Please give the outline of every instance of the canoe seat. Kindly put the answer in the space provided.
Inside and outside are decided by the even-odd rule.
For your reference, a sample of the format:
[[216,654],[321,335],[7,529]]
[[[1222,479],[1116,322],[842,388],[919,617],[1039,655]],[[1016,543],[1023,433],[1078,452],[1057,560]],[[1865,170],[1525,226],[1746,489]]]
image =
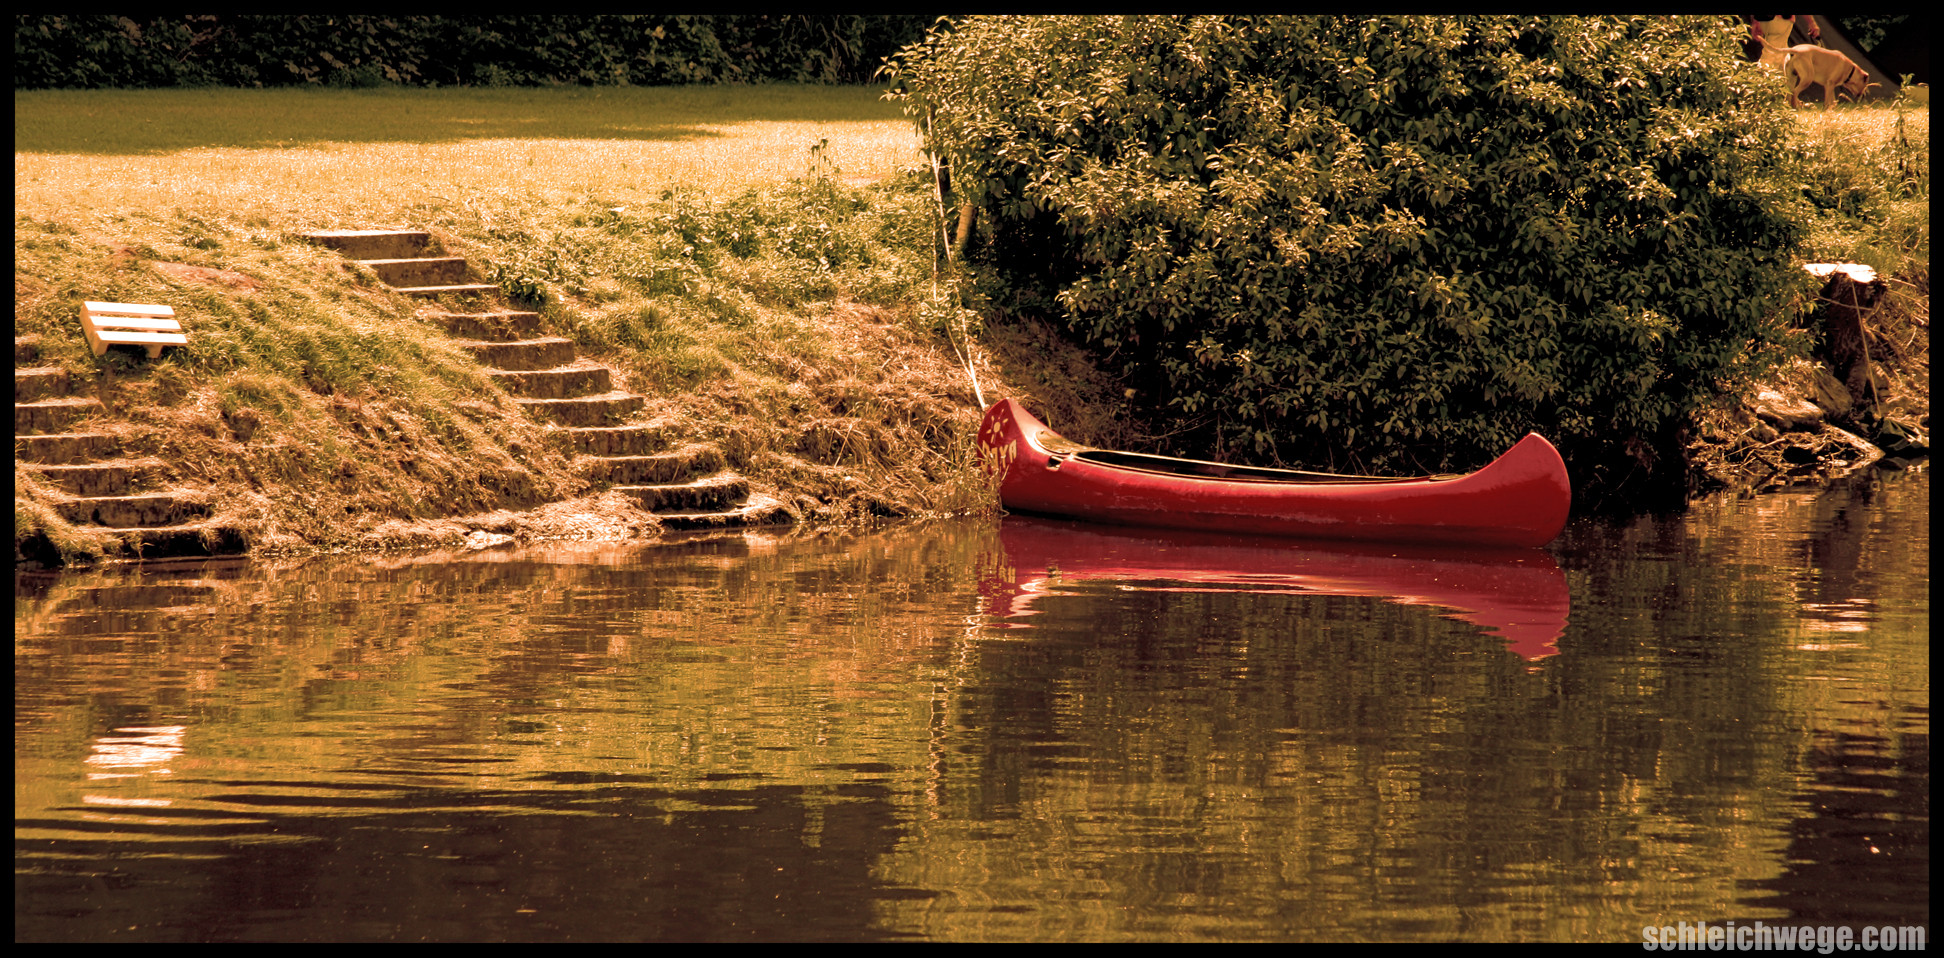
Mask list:
[[171,306],[86,301],[82,311],[82,327],[95,356],[103,356],[110,344],[131,345],[145,349],[150,359],[158,359],[164,346],[186,345],[187,340]]

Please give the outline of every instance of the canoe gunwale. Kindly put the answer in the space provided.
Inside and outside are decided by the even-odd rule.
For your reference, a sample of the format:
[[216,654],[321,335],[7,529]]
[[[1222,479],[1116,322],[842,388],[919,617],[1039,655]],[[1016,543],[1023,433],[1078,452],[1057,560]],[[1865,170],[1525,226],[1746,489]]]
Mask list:
[[1077,460],[1107,468],[1193,480],[1301,485],[1383,485],[1410,482],[1437,482],[1461,479],[1465,474],[1438,474],[1392,477],[1350,475],[1268,467],[1236,465],[1217,462],[1102,449],[1077,444],[1046,428],[1029,437],[1031,444],[1049,454],[1048,467],[1055,469],[1067,462]]

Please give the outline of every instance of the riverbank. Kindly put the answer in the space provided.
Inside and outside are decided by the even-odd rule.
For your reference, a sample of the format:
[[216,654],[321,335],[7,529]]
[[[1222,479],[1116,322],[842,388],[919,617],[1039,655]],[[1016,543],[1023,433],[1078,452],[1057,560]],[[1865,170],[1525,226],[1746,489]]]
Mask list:
[[[733,92],[685,89],[599,91],[115,91],[16,95],[16,401],[36,391],[74,423],[20,425],[17,433],[65,432],[77,442],[16,444],[16,560],[68,563],[153,552],[160,534],[85,521],[111,477],[163,519],[174,546],[276,552],[438,548],[519,540],[660,535],[669,510],[614,491],[622,484],[575,449],[567,424],[629,430],[656,443],[620,466],[680,456],[711,481],[769,505],[757,517],[812,528],[993,508],[969,454],[979,411],[965,353],[987,391],[1032,398],[1088,435],[1085,390],[1110,394],[1075,350],[1031,327],[979,332],[941,302],[930,241],[939,215],[911,124],[871,89],[781,88]],[[565,372],[592,374],[629,402],[599,421],[565,424],[534,413],[515,388],[481,329],[454,332],[455,313],[532,312],[522,338],[566,352]],[[415,297],[305,235],[344,228],[417,228],[491,291],[486,297]],[[171,305],[190,340],[154,361],[119,349],[94,358],[78,328],[82,300]],[[206,146],[177,141],[196,116],[241,113],[255,123],[216,123]],[[376,127],[366,116],[436,107],[445,121]],[[171,120],[159,147],[127,132],[157,116]],[[65,451],[86,438],[88,469]]]
[[1796,112],[1805,196],[1817,209],[1815,227],[1801,255],[1814,274],[1813,296],[1792,307],[1784,318],[1798,330],[1798,351],[1760,381],[1741,383],[1698,417],[1682,444],[1688,498],[1713,494],[1749,494],[1836,477],[1862,468],[1908,468],[1927,461],[1929,439],[1929,168],[1928,107],[1901,103]]
[[[148,474],[152,486],[206,505],[199,527],[250,552],[423,548],[551,538],[626,538],[658,534],[666,517],[591,472],[562,424],[532,413],[478,357],[484,344],[453,337],[445,327],[454,310],[528,309],[537,315],[532,341],[563,345],[574,358],[568,372],[597,370],[634,409],[598,420],[601,429],[651,431],[660,445],[733,474],[773,508],[762,518],[813,527],[992,508],[969,452],[980,409],[961,353],[968,330],[933,327],[923,299],[930,265],[896,253],[885,234],[922,249],[925,194],[908,181],[856,188],[830,181],[797,181],[724,203],[677,196],[636,211],[592,201],[561,208],[511,206],[434,216],[437,242],[502,291],[485,303],[425,302],[391,289],[368,270],[272,225],[212,217],[127,215],[81,224],[17,217],[16,367],[66,384],[54,401],[99,404],[87,421],[70,429],[112,445],[108,463]],[[134,554],[144,543],[128,529],[79,520],[75,468],[31,462],[16,471],[16,557],[58,563]],[[172,304],[190,341],[153,362],[133,352],[92,357],[79,331],[74,299]],[[1010,396],[1037,394],[1010,366],[1085,364],[1070,348],[1016,329],[986,337],[973,364],[984,387]]]
[[[803,120],[778,118],[766,96],[668,91],[284,91],[114,91],[16,96],[16,379],[30,368],[73,404],[96,403],[79,426],[113,470],[200,517],[183,527],[210,545],[259,553],[468,547],[522,540],[647,537],[664,531],[656,511],[590,471],[559,424],[534,417],[448,322],[455,311],[526,310],[536,315],[527,337],[568,343],[576,369],[596,370],[637,403],[617,419],[746,482],[748,495],[776,504],[766,516],[809,529],[995,508],[970,452],[982,392],[1024,399],[1071,439],[1111,446],[1140,445],[1118,387],[1048,328],[1031,322],[986,325],[949,302],[932,253],[940,212],[910,124],[868,90],[789,91]],[[1887,207],[1835,182],[1829,224],[1807,251],[1819,261],[1885,263],[1886,300],[1869,340],[1885,380],[1879,410],[1928,434],[1928,173],[1921,189]],[[1854,468],[1866,457],[1841,451],[1830,429],[1863,429],[1841,413],[1782,424],[1758,396],[1809,397],[1814,367],[1800,359],[1769,382],[1743,384],[1700,420],[1684,452],[1692,493],[1762,489]],[[80,519],[74,478],[23,457],[16,439],[16,560],[61,564],[135,555],[152,546],[140,534]],[[416,298],[305,236],[321,229],[419,228],[494,292],[482,301]],[[77,325],[82,300],[171,304],[190,340],[154,361],[119,352],[93,357]],[[1913,135],[1927,162],[1927,111],[1922,124],[1817,135],[1830,167],[1909,162]],[[192,126],[182,110],[225,113],[248,106],[259,114],[205,146],[126,135],[152,114]],[[355,117],[441,98],[451,123],[393,125],[360,140]],[[305,118],[322,114],[339,139],[305,138]]]

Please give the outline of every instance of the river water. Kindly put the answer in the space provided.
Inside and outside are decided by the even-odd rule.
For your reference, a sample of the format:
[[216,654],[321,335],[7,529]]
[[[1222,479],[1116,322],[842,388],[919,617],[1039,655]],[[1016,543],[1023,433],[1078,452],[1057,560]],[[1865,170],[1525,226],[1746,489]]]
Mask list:
[[16,939],[27,940],[489,939],[1643,940],[1643,928],[1707,922],[1928,927],[1928,475],[1874,472],[1835,486],[1705,503],[1678,517],[1577,521],[1545,552],[1431,553],[1129,533],[1021,518],[912,525],[849,540],[749,536],[626,546],[565,543],[479,553],[157,564],[16,577]]

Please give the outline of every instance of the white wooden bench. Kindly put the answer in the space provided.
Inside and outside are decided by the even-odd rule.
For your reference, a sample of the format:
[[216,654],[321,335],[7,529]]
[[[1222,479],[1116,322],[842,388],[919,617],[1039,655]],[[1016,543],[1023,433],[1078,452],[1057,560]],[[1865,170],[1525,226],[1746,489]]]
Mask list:
[[110,344],[130,345],[145,348],[150,359],[159,358],[163,347],[173,345],[186,345],[187,341],[172,307],[155,305],[114,303],[87,301],[81,313],[83,329],[95,356],[103,356]]

